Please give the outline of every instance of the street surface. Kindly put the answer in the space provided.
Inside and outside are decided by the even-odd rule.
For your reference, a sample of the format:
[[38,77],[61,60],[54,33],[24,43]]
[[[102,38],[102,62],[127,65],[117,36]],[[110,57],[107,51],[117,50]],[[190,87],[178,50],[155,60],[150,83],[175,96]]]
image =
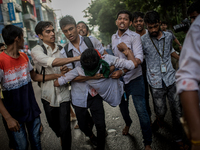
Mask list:
[[[122,136],[122,131],[125,125],[122,116],[118,107],[113,108],[104,102],[105,110],[106,123],[106,127],[108,134],[106,141],[106,145],[105,150],[143,150],[144,148],[142,136],[138,118],[131,97],[129,103],[130,110],[130,114],[133,121],[129,131],[130,135],[126,136]],[[43,132],[41,136],[42,150],[61,150],[60,141],[53,132],[48,125],[40,98],[41,93],[40,92],[40,88],[38,87],[36,82],[33,82],[33,86],[35,93],[36,98],[42,112],[41,117],[42,123],[44,128]],[[153,137],[152,148],[154,150],[178,150],[173,143],[172,129],[171,120],[171,115],[169,109],[166,115],[165,120],[167,124],[166,128],[160,129],[155,133],[153,133]],[[72,134],[72,150],[92,150],[95,148],[91,144],[89,138],[84,135],[79,129],[72,128],[76,125],[76,121],[71,122]],[[1,118],[0,121],[0,150],[9,150],[8,143],[8,138],[6,133]],[[153,110],[152,100],[150,96],[150,101],[152,112],[152,121],[156,120],[155,119],[155,115]],[[94,127],[94,133],[96,133]]]

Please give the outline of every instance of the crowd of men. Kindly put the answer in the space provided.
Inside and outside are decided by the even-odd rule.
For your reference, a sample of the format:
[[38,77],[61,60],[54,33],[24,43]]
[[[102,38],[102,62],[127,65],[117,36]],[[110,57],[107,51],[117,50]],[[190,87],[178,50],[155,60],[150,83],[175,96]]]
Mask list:
[[[27,135],[28,132],[31,148],[37,150],[41,150],[40,131],[41,125],[40,114],[41,112],[35,98],[32,86],[31,79],[40,83],[41,91],[41,99],[47,120],[50,127],[61,140],[61,145],[63,150],[67,150],[71,149],[70,107],[74,108],[80,130],[88,137],[97,150],[101,150],[105,149],[105,142],[107,134],[106,129],[103,101],[114,107],[119,105],[120,111],[126,124],[121,134],[128,135],[132,122],[129,112],[129,97],[131,95],[139,120],[143,137],[144,149],[151,150],[152,137],[152,133],[165,126],[164,118],[167,110],[166,99],[168,100],[172,116],[174,141],[177,143],[177,149],[184,150],[190,149],[188,145],[184,143],[183,138],[184,137],[181,123],[179,119],[182,115],[181,101],[182,101],[185,117],[188,122],[192,146],[192,150],[200,149],[200,128],[199,99],[198,95],[199,85],[199,55],[200,47],[199,43],[200,23],[199,1],[192,4],[188,10],[188,13],[193,23],[186,37],[183,47],[171,31],[166,30],[166,22],[161,22],[159,13],[155,11],[150,11],[145,14],[141,12],[135,12],[132,14],[126,10],[118,12],[116,21],[117,31],[112,37],[112,55],[107,53],[99,40],[92,36],[88,36],[89,28],[83,21],[77,23],[72,16],[67,15],[60,20],[59,24],[62,31],[69,42],[63,47],[55,43],[55,34],[52,22],[48,21],[40,21],[35,28],[35,32],[44,44],[35,46],[31,51],[31,55],[37,71],[35,72],[26,54],[19,51],[24,45],[23,33],[22,29],[13,25],[6,25],[2,31],[3,38],[7,47],[1,46],[2,52],[0,55],[0,77],[2,88],[3,96],[0,100],[0,113],[2,114],[5,128],[10,140],[9,144],[10,149],[19,150],[25,150],[29,147]],[[179,56],[172,47],[173,40],[177,43],[181,51],[180,64],[180,68],[177,73],[173,67],[171,61],[171,56],[179,60]],[[149,104],[149,90],[152,96],[156,120],[152,123],[151,116],[151,110]],[[97,135],[93,134],[93,128],[95,124]],[[135,28],[135,32],[128,29],[131,25]],[[182,96],[180,101],[177,91]],[[69,83],[71,86],[71,92],[69,89]]]

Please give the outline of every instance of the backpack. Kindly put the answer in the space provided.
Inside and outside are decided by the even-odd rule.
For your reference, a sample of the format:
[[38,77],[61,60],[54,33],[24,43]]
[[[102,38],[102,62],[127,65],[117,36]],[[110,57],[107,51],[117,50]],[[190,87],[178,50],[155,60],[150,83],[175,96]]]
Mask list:
[[[44,82],[45,72],[45,67],[42,66],[41,71],[40,73],[39,73],[37,69],[36,72],[37,73],[38,73],[43,75],[43,81],[42,81],[44,84],[45,80]],[[42,43],[41,47],[43,48],[44,52],[44,54],[48,55],[47,54],[47,49],[46,48]],[[59,45],[57,45],[60,51],[63,47]],[[41,87],[41,82],[38,82],[38,86]]]
[[[83,36],[84,40],[85,43],[88,48],[94,48],[94,47],[89,37]],[[68,47],[69,43],[67,43],[64,48],[65,51],[68,58],[71,57],[73,57],[73,54],[71,50],[68,50]],[[73,68],[75,68],[75,65],[73,61],[72,64]]]

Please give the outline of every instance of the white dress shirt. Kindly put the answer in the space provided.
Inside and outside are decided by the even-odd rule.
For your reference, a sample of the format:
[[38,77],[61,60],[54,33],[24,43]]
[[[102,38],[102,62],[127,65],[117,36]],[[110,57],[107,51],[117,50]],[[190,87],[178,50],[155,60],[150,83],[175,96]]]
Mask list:
[[[60,67],[52,67],[52,64],[55,58],[57,58],[61,57],[60,52],[60,51],[57,45],[56,45],[54,50],[51,49],[51,47],[44,43],[43,43],[47,50],[47,55],[45,54],[43,48],[39,45],[36,46],[32,49],[31,54],[33,61],[39,73],[41,72],[42,65],[44,68],[45,66],[45,74],[61,74]],[[69,101],[70,99],[70,93],[67,84],[63,86],[59,87],[54,87],[54,80],[49,80],[51,81],[45,81],[43,84],[41,81],[41,87],[42,91],[41,98],[49,102],[51,107],[52,106],[55,107],[59,107],[61,102]]]
[[[88,93],[89,91],[90,95],[94,97],[95,96],[98,94],[94,89],[85,82],[71,82],[71,91],[72,103],[76,106],[86,108],[87,106],[87,101]],[[79,50],[76,49],[71,42],[69,42],[68,49],[70,51],[72,51],[73,55],[74,56],[78,56],[88,48],[85,43],[82,36],[80,35],[79,34],[80,39],[79,48]],[[89,36],[90,39],[93,45],[93,47],[99,51],[101,55],[104,53],[104,49],[100,41],[99,41],[95,38],[91,36]],[[63,48],[60,53],[63,58],[67,58],[66,53],[64,49],[65,48]],[[80,66],[81,66],[80,61],[76,61],[75,63],[74,61],[75,67]],[[72,65],[72,63],[70,63],[66,65],[69,68],[73,68]],[[79,51],[80,49],[80,53]]]
[[[121,98],[124,92],[123,85],[123,81],[122,83],[119,79],[105,78],[101,78],[103,79],[94,80],[90,80],[86,81],[86,83],[96,90],[98,93],[103,99],[105,101],[109,104],[114,107],[120,104],[121,102]],[[130,60],[120,59],[117,57],[107,54],[105,54],[102,59],[106,61],[109,65],[109,66],[113,65],[117,68],[125,68],[129,70],[134,69],[135,67],[134,63]],[[76,67],[76,68],[65,74],[66,75],[59,78],[58,79],[59,85],[62,85],[66,84],[78,76],[85,76],[85,74],[83,68],[80,66]],[[82,93],[72,93],[72,95],[76,94],[77,96],[78,94],[80,98],[82,95]],[[97,73],[99,73],[101,69],[101,66],[99,70]]]
[[[117,45],[123,42],[132,50],[135,57],[141,60],[142,63],[143,61],[143,53],[141,40],[140,35],[128,29],[127,29],[125,33],[120,37],[119,38],[118,31],[112,37],[112,47],[114,55],[120,58],[127,59],[125,55],[121,52],[118,50]],[[125,76],[123,77],[125,84],[127,84],[132,80],[142,75],[142,72],[141,65],[138,65],[138,67],[127,72]],[[121,69],[120,67],[119,69]]]
[[[198,16],[192,24],[187,34],[184,42],[179,61],[179,67],[180,67],[176,74],[177,90],[178,95],[184,91],[199,91],[200,75],[200,15],[198,15]],[[200,95],[199,98],[200,100]]]

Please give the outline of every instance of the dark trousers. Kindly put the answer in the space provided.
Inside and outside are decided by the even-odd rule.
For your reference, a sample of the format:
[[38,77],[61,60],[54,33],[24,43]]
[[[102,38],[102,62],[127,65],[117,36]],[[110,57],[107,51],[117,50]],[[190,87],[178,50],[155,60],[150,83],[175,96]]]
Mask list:
[[129,106],[128,108],[129,102],[129,96],[132,95],[132,99],[137,113],[139,118],[140,124],[142,131],[144,142],[145,145],[150,145],[152,141],[152,134],[150,124],[150,119],[146,109],[145,98],[145,89],[144,84],[143,77],[142,75],[132,80],[127,84],[125,84],[125,90],[127,98],[127,100],[123,99],[125,98],[123,96],[120,104],[121,105],[119,105],[121,113],[126,124],[126,126],[130,126],[132,122],[132,121],[129,114]]
[[[81,131],[84,132],[85,135],[90,137],[93,133],[92,131],[93,123],[91,122],[94,122],[97,132],[97,149],[99,150],[103,150],[105,147],[105,114],[103,106],[103,102],[102,98],[98,95],[94,97],[92,97],[88,92],[87,104],[87,108],[85,108],[74,106],[75,111],[77,119],[78,119],[78,124]],[[89,107],[90,109],[91,114],[92,116],[92,120],[88,110]]]
[[165,115],[167,111],[166,98],[167,97],[169,104],[172,116],[172,120],[174,132],[174,139],[176,140],[180,140],[182,137],[182,127],[179,119],[182,115],[181,105],[179,97],[176,93],[176,87],[175,83],[167,87],[163,81],[163,88],[156,88],[150,87],[152,91],[153,101],[154,105],[154,109],[156,116],[159,120],[164,120]]
[[47,101],[43,99],[42,100],[43,106],[45,111],[46,117],[50,127],[54,131],[57,136],[57,137],[61,137],[62,145],[62,150],[70,150],[71,148],[71,135],[70,118],[70,102],[64,102],[60,104],[60,107],[51,107]]
[[146,107],[148,114],[150,118],[151,121],[151,111],[149,103],[149,85],[147,81],[147,78],[146,73],[147,75],[146,67],[146,63],[145,58],[142,64],[141,63],[143,76],[145,87],[145,95]]

